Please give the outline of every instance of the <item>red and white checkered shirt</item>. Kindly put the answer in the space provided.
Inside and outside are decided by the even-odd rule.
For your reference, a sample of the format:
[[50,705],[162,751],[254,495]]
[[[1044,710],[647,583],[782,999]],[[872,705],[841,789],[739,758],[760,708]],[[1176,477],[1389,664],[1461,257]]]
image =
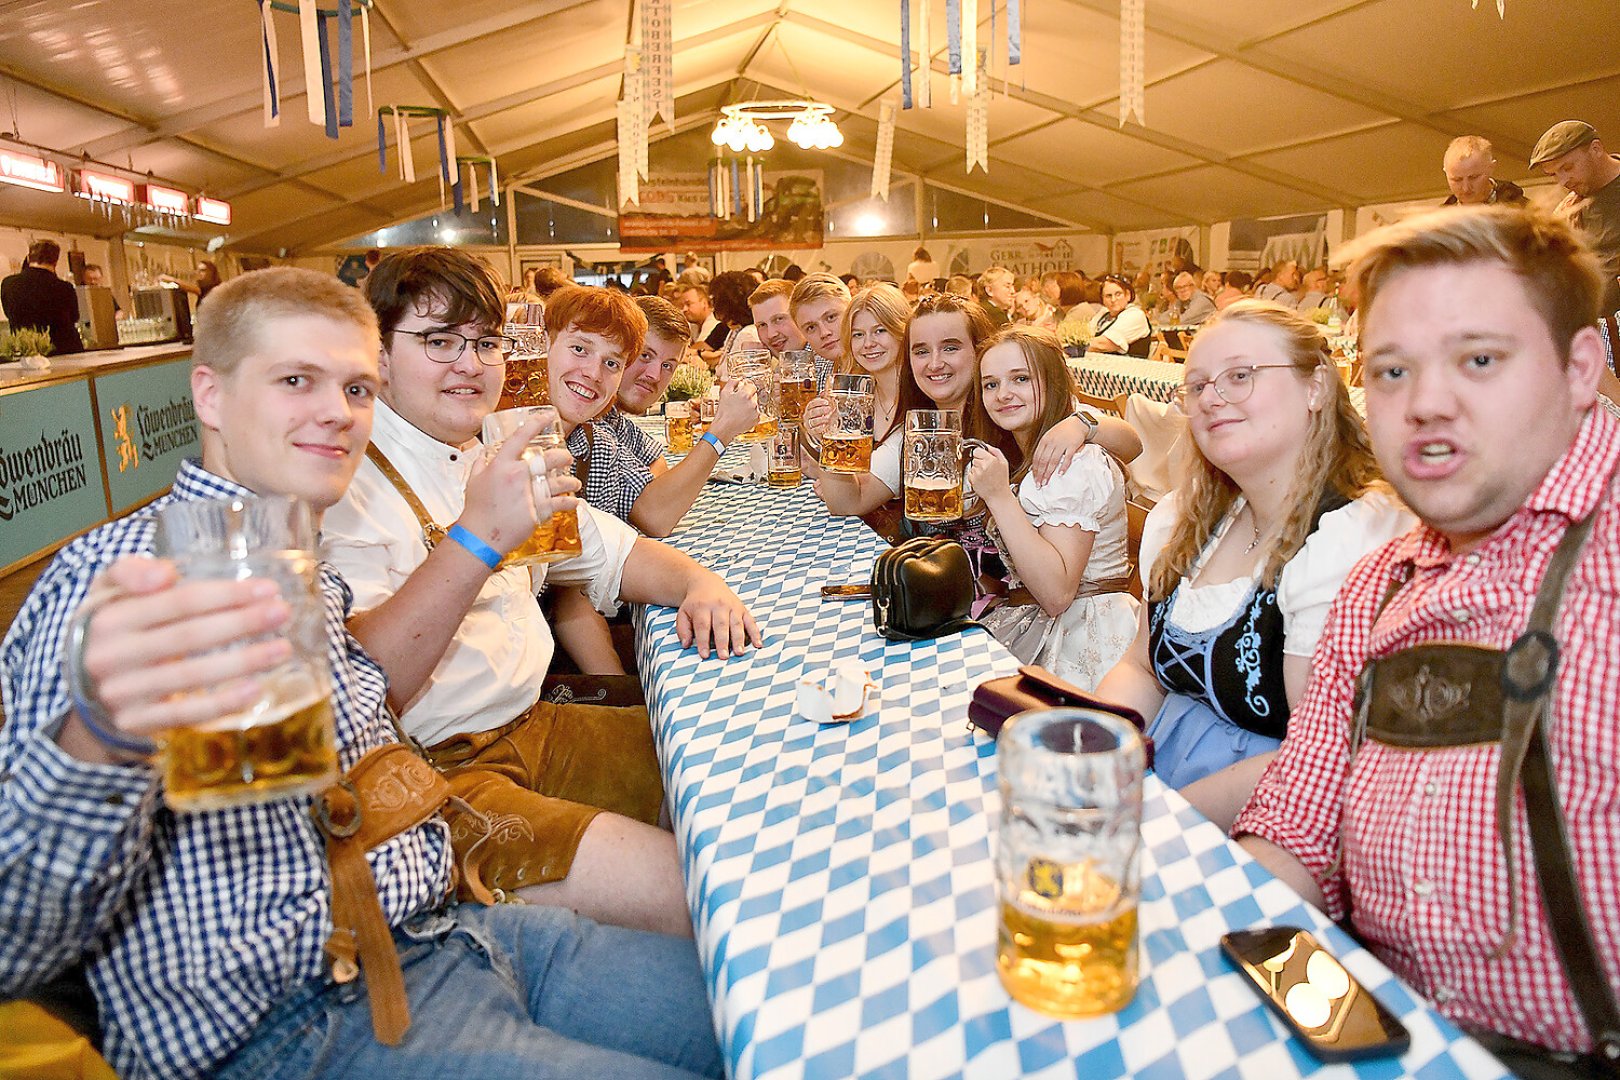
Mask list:
[[[1298,857],[1322,885],[1331,917],[1346,917],[1383,961],[1457,1023],[1563,1050],[1590,1050],[1591,1040],[1557,955],[1532,862],[1522,790],[1514,809],[1515,872],[1511,882],[1502,857],[1494,804],[1499,746],[1492,744],[1415,753],[1364,742],[1347,774],[1348,745],[1356,680],[1366,661],[1421,644],[1461,641],[1505,650],[1525,628],[1542,576],[1564,531],[1602,502],[1591,537],[1566,586],[1555,629],[1561,650],[1549,745],[1585,908],[1612,992],[1620,992],[1620,502],[1607,485],[1620,457],[1620,423],[1602,409],[1593,409],[1568,450],[1517,514],[1475,551],[1459,559],[1440,535],[1423,525],[1363,558],[1343,583],[1314,657],[1310,686],[1291,717],[1286,741],[1232,830],[1269,839]],[[1491,956],[1507,932],[1509,887],[1517,891],[1521,913],[1516,945],[1502,959]],[[1409,567],[1413,576],[1373,622],[1393,575]]]

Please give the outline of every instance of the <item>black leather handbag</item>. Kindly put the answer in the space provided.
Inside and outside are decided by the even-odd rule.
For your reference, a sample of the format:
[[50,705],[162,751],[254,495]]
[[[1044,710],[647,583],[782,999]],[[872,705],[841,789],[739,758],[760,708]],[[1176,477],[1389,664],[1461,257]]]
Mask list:
[[966,550],[954,541],[938,538],[916,538],[884,551],[874,563],[871,586],[874,622],[879,633],[889,640],[914,641],[936,638],[980,625],[970,617],[974,594],[974,574]]

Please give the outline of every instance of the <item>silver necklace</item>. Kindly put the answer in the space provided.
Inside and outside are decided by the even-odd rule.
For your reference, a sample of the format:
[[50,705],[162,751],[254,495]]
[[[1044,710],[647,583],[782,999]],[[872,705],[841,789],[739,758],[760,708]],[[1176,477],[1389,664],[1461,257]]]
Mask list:
[[1251,554],[1260,544],[1262,537],[1258,524],[1258,520],[1252,508],[1252,504],[1248,506],[1251,519],[1251,526],[1253,537],[1244,550],[1245,555]]

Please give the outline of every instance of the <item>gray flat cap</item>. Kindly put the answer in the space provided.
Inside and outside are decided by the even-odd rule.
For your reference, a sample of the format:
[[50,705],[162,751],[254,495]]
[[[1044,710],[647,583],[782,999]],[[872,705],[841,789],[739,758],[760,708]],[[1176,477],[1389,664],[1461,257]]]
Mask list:
[[1586,145],[1598,137],[1594,128],[1586,122],[1577,120],[1566,120],[1553,125],[1539,139],[1530,157],[1529,164],[1531,168],[1536,168],[1571,151]]

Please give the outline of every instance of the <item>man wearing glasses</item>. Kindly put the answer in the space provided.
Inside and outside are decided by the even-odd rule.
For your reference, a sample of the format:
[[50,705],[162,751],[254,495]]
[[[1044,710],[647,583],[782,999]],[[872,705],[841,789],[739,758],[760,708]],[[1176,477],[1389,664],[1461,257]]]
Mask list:
[[[369,277],[367,293],[382,330],[381,391],[371,445],[345,498],[326,515],[322,547],[355,592],[351,631],[388,672],[391,700],[406,730],[473,803],[497,820],[499,853],[485,879],[532,902],[566,906],[603,922],[690,935],[674,838],[657,827],[663,792],[646,711],[539,701],[555,642],[534,594],[549,583],[576,585],[605,613],[623,600],[680,606],[683,642],[725,658],[761,640],[751,617],[721,579],[674,549],[646,539],[610,516],[579,504],[581,556],[548,566],[499,569],[500,560],[534,531],[533,511],[526,501],[498,498],[481,458],[480,425],[498,404],[510,342],[500,336],[504,290],[487,263],[455,249],[423,248],[390,253]],[[628,297],[591,289],[578,318],[593,326],[626,305],[638,340],[646,323]],[[611,401],[613,391],[581,376],[575,388]],[[592,348],[620,349],[595,333]],[[434,530],[450,530],[445,540],[429,545]]]

